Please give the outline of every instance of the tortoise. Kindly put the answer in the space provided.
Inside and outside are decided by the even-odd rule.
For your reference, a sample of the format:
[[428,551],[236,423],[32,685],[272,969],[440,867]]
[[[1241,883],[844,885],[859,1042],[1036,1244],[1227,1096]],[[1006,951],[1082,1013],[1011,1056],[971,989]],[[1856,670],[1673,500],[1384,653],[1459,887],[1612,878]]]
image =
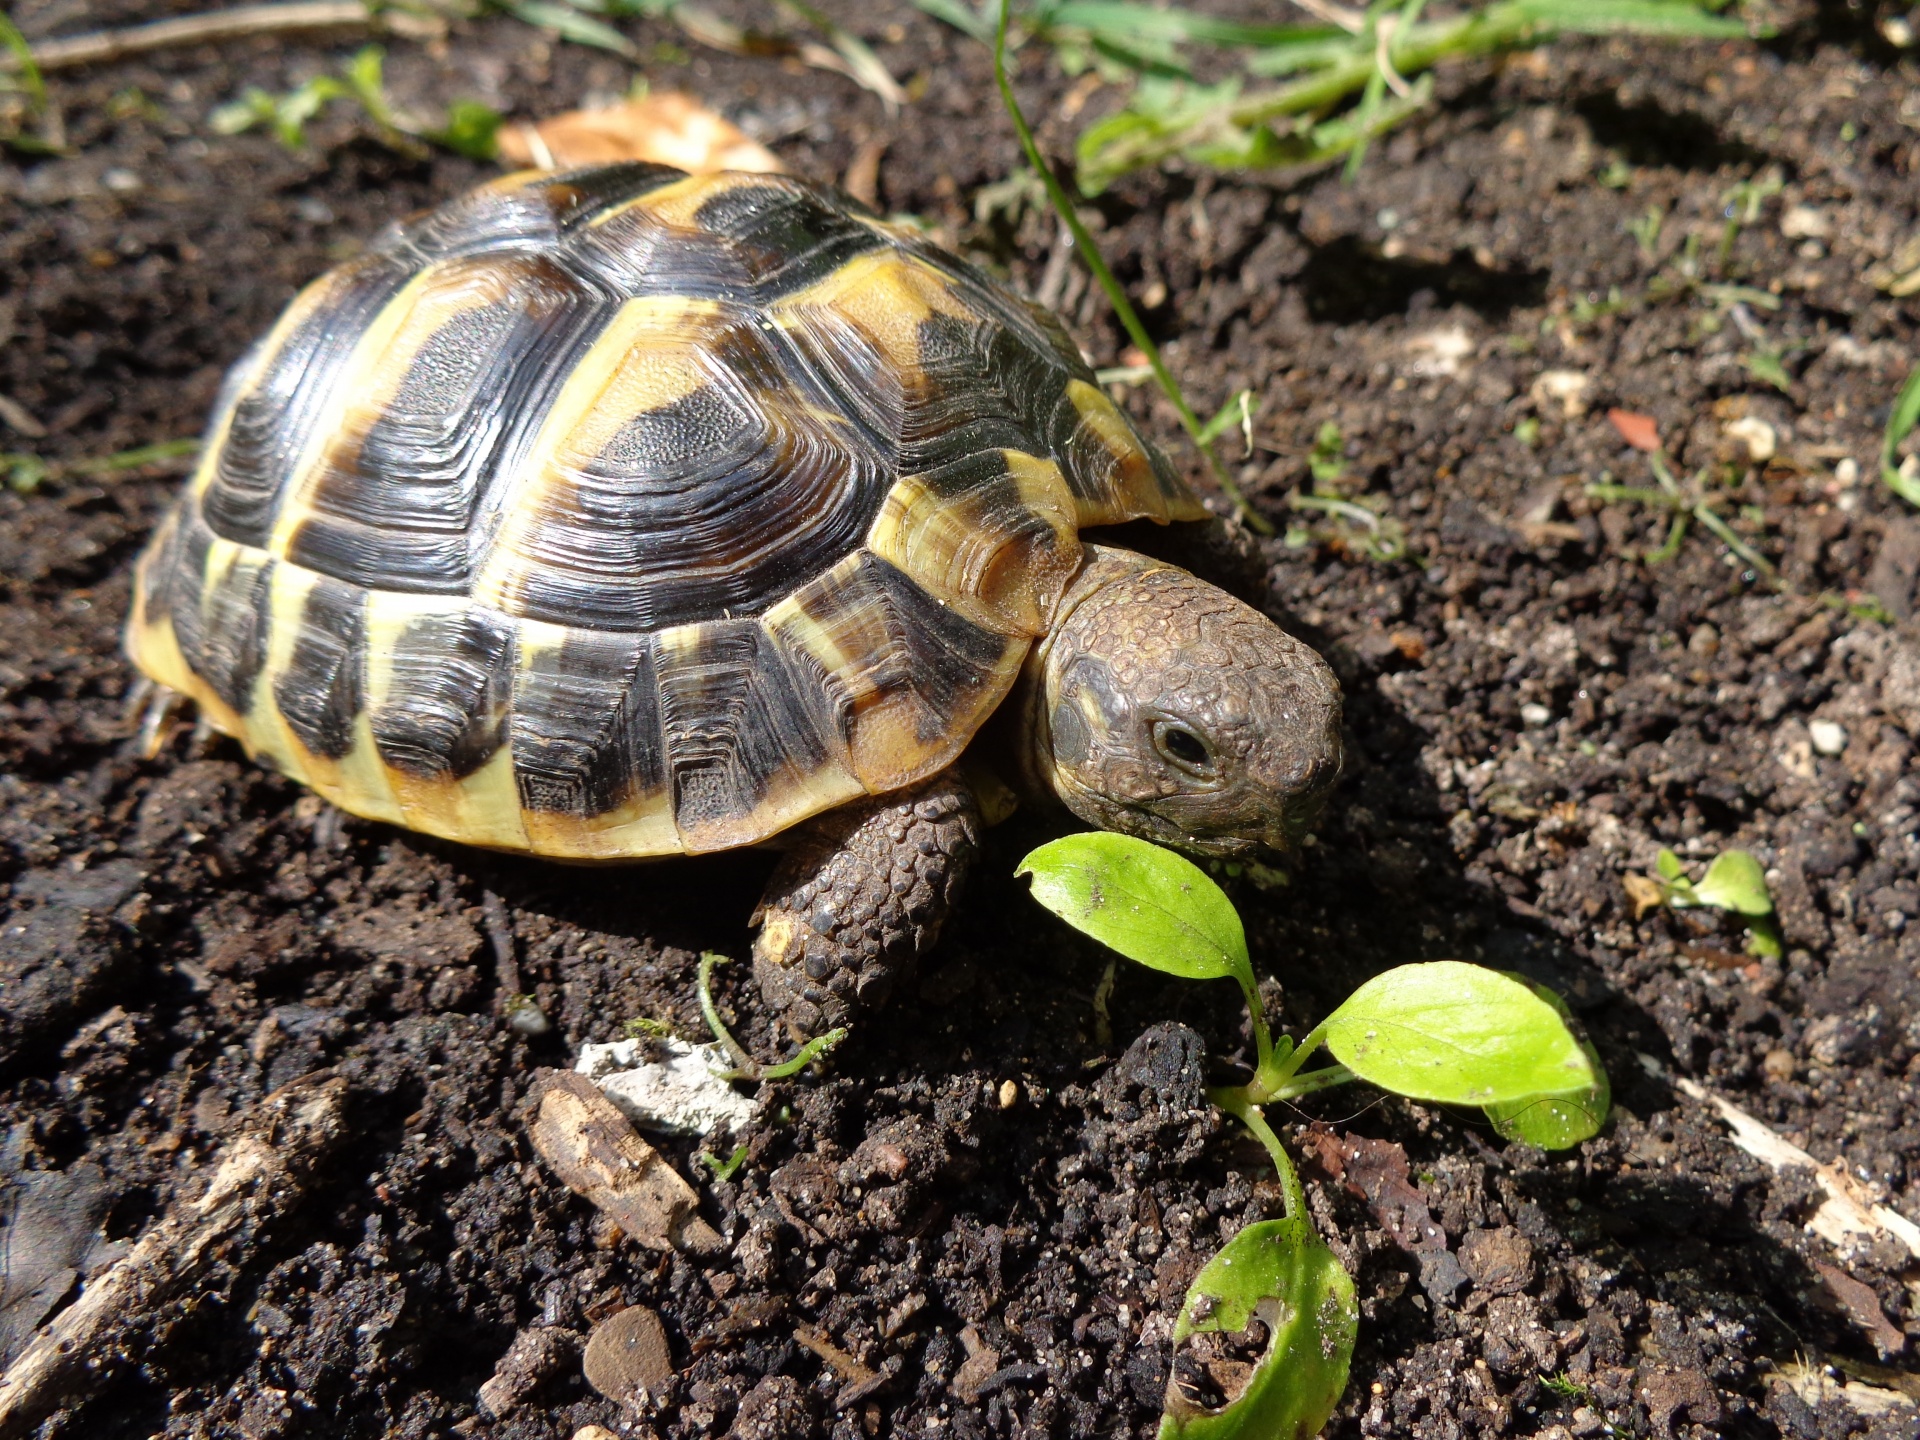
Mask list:
[[1181,568],[1081,533],[1138,521],[1198,527],[1210,513],[1104,392],[1058,321],[974,267],[836,193],[789,177],[625,164],[512,174],[387,229],[365,252],[309,285],[226,380],[201,462],[139,562],[126,642],[133,663],[263,760],[348,812],[477,846],[573,861],[614,861],[769,844],[786,848],[756,914],[755,968],[764,994],[800,1037],[869,1009],[936,938],[1001,796],[1059,804],[1091,824],[1221,856],[1294,841],[1338,771],[1340,692],[1324,660],[1257,610]]

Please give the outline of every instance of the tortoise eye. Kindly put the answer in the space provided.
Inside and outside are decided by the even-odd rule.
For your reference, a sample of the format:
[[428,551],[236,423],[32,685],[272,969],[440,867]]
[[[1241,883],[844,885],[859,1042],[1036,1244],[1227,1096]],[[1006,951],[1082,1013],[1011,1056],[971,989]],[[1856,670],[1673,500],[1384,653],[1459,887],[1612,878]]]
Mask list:
[[1199,734],[1184,724],[1170,721],[1161,721],[1154,724],[1152,737],[1155,748],[1162,757],[1177,768],[1199,776],[1209,775],[1213,768],[1213,759],[1210,748]]

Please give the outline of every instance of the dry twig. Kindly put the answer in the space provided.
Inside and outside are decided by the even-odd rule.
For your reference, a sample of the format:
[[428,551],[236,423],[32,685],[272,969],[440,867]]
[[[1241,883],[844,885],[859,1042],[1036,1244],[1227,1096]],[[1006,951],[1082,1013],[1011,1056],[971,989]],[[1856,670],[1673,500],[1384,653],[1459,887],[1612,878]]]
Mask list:
[[[400,13],[373,14],[362,0],[297,0],[293,3],[247,5],[216,13],[179,17],[131,27],[41,42],[32,48],[34,62],[43,72],[107,62],[167,48],[261,36],[338,29],[375,28],[420,39],[444,33],[444,23],[436,18]],[[0,68],[14,69],[18,62],[0,57]]]
[[259,1124],[224,1148],[205,1192],[196,1200],[175,1206],[119,1261],[87,1284],[79,1297],[42,1330],[0,1378],[0,1440],[21,1436],[68,1391],[111,1368],[123,1355],[111,1342],[118,1327],[149,1316],[193,1282],[235,1239],[279,1220],[304,1193],[321,1161],[345,1135],[343,1113],[348,1081],[323,1071],[287,1085],[263,1101]]

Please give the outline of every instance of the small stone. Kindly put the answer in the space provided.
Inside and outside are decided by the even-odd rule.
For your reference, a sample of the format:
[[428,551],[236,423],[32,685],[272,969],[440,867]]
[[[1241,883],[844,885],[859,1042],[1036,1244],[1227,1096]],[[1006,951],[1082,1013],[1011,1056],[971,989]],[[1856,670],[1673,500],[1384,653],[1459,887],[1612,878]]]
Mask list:
[[720,1074],[732,1067],[732,1060],[717,1044],[694,1044],[671,1036],[582,1045],[574,1070],[588,1078],[638,1127],[672,1135],[745,1134],[758,1114],[755,1102],[737,1091]]
[[634,1306],[616,1313],[596,1327],[588,1341],[582,1365],[589,1384],[604,1397],[617,1402],[641,1402],[664,1389],[674,1373],[667,1337],[657,1313],[645,1306]]
[[1463,1238],[1459,1247],[1460,1263],[1477,1289],[1494,1296],[1518,1294],[1528,1288],[1535,1276],[1535,1264],[1532,1246],[1526,1238],[1510,1227],[1471,1231]]
[[1838,756],[1846,749],[1849,737],[1845,728],[1838,723],[1828,720],[1815,720],[1808,723],[1808,734],[1815,753],[1825,756]]
[[1777,447],[1777,433],[1772,425],[1756,416],[1745,416],[1731,422],[1724,428],[1728,437],[1744,443],[1754,464],[1764,464],[1774,457]]
[[1536,702],[1530,702],[1521,706],[1519,711],[1522,721],[1531,728],[1541,728],[1550,723],[1553,717],[1551,709],[1547,706]]
[[1826,239],[1832,235],[1832,223],[1825,214],[1815,208],[1804,205],[1793,205],[1786,210],[1781,219],[1780,228],[1784,237],[1791,239]]
[[1769,1081],[1776,1083],[1786,1083],[1793,1078],[1795,1067],[1794,1057],[1790,1051],[1779,1048],[1767,1052],[1762,1061],[1762,1069]]
[[816,1429],[808,1407],[806,1393],[793,1377],[772,1374],[760,1380],[740,1402],[731,1434],[739,1440],[803,1440]]
[[998,1090],[998,1105],[1003,1110],[1012,1108],[1018,1102],[1020,1094],[1020,1087],[1016,1081],[1009,1079],[1002,1082]]

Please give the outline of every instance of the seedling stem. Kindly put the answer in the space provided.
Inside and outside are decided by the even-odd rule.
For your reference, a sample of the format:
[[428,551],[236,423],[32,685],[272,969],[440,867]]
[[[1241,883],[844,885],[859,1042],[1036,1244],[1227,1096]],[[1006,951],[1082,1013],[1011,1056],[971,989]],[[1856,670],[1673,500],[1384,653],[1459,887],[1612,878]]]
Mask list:
[[711,994],[711,976],[715,966],[732,963],[730,958],[713,952],[704,952],[701,957],[697,974],[697,993],[703,1016],[716,1039],[734,1060],[737,1068],[723,1073],[722,1079],[762,1081],[788,1078],[829,1052],[847,1037],[847,1030],[842,1026],[808,1041],[788,1060],[769,1066],[760,1065],[734,1038],[720,1016]]

